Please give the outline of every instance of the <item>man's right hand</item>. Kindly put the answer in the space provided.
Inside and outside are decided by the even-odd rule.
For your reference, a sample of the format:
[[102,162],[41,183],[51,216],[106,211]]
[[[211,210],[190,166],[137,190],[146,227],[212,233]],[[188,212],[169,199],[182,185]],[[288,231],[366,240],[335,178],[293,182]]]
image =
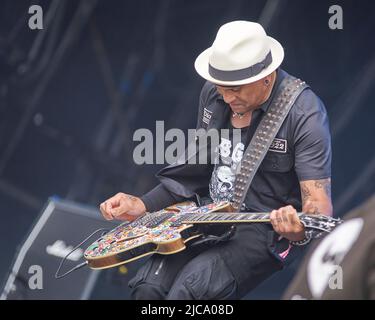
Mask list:
[[107,220],[111,220],[115,219],[122,220],[132,221],[142,215],[146,212],[146,208],[143,202],[140,198],[130,195],[122,193],[119,193],[114,196],[108,199],[100,204],[100,210],[103,216]]

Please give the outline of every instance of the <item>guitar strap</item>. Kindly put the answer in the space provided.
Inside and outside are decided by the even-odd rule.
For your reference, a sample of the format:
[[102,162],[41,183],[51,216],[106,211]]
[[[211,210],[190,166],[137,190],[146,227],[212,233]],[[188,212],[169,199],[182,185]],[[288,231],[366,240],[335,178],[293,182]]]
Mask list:
[[281,126],[297,98],[308,86],[306,83],[292,76],[288,75],[283,80],[277,90],[276,94],[263,118],[258,126],[254,135],[244,153],[241,163],[240,170],[236,176],[232,205],[233,211],[239,211],[244,208],[244,203],[248,189],[259,167]]

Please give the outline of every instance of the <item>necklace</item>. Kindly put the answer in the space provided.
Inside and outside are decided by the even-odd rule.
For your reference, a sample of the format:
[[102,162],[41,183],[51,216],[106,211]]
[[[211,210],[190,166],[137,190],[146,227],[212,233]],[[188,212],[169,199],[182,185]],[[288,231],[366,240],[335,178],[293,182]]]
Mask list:
[[247,112],[243,113],[240,113],[232,111],[233,115],[232,113],[232,117],[239,117],[237,118],[242,119]]

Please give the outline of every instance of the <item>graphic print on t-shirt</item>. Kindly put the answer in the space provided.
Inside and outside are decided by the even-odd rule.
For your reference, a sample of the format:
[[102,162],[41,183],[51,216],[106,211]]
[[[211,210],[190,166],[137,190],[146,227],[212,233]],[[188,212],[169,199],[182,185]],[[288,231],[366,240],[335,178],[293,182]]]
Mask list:
[[240,141],[233,146],[233,142],[229,139],[221,137],[219,146],[215,151],[216,157],[218,157],[212,174],[209,186],[210,196],[214,202],[225,201],[231,201],[233,196],[233,189],[237,170],[239,170],[238,166],[239,166],[243,155],[244,149],[244,144]]

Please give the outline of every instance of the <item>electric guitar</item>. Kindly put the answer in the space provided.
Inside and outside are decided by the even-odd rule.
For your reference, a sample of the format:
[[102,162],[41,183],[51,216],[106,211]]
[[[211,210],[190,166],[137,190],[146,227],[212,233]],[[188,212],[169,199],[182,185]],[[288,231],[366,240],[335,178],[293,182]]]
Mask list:
[[[188,201],[171,206],[156,212],[146,214],[131,222],[123,223],[101,237],[87,248],[84,253],[88,266],[93,269],[105,269],[133,261],[145,256],[156,253],[165,255],[177,253],[185,249],[187,242],[204,235],[200,226],[211,224],[229,224],[270,222],[270,213],[242,213],[224,212],[230,210],[230,203],[226,202],[214,203],[199,207],[193,202]],[[332,231],[342,220],[333,218],[323,215],[310,215],[299,213],[299,218],[306,228],[310,228],[326,232]]]

